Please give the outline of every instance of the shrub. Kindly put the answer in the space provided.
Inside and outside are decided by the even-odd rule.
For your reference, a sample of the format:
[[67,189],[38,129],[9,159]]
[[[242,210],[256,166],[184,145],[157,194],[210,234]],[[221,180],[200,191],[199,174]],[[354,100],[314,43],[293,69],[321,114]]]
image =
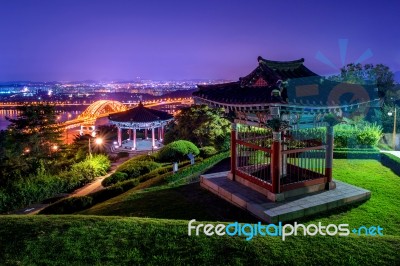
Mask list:
[[[119,195],[123,193],[124,192],[123,187],[116,185],[109,187],[99,191],[89,194],[89,195],[93,200],[93,205],[104,201]],[[75,210],[77,211],[84,210],[82,209],[78,209],[80,210]],[[88,208],[91,207],[90,205]]]
[[203,147],[199,149],[200,151],[200,156],[204,158],[207,158],[211,156],[216,154],[217,152],[217,150],[212,146],[205,146],[207,147]]
[[149,173],[142,176],[137,179],[139,183],[140,182],[143,182],[158,176],[169,172],[172,172],[172,165],[168,165],[161,168],[159,168],[150,172]]
[[[357,124],[339,124],[334,127],[334,142],[335,148],[355,148],[359,147],[363,148],[368,147],[376,147],[382,135],[382,128],[376,124],[372,124],[365,122],[361,122]],[[326,132],[326,128],[317,128],[313,129],[303,129],[294,131],[297,139],[325,139]]]
[[198,173],[203,171],[214,165],[224,159],[229,157],[230,153],[230,151],[217,154],[204,160],[200,163],[194,165],[183,168],[179,171],[177,173],[173,174],[172,173],[167,176],[165,176],[166,181],[169,183],[173,183],[177,182],[188,181],[187,179],[192,177],[194,172],[195,173],[199,174]]
[[198,148],[192,142],[184,140],[179,140],[171,143],[165,146],[157,153],[157,157],[158,161],[165,162],[171,162],[178,161],[186,159],[188,154],[191,153],[194,155],[198,155],[200,152]]
[[120,186],[123,190],[124,192],[131,189],[132,188],[137,187],[135,186],[139,185],[139,179],[135,179],[131,180],[127,180],[122,182],[120,182],[115,186]]
[[117,168],[117,172],[110,176],[104,179],[102,183],[103,186],[109,186],[116,183],[130,179],[138,178],[140,176],[148,173],[155,169],[161,167],[161,164],[151,161],[132,160],[134,161],[129,161],[129,163],[125,163],[119,167]]
[[70,214],[75,212],[81,210],[88,208],[93,205],[92,204],[92,197],[87,196],[84,196],[80,197],[74,197],[63,199],[47,207],[41,211],[40,210],[40,214]]
[[161,165],[158,163],[150,161],[137,161],[133,163],[124,167],[122,167],[118,168],[118,171],[122,172],[127,174],[127,178],[131,179],[147,173],[155,169],[160,167]]
[[80,179],[84,182],[88,182],[92,180],[93,180],[93,178],[98,176],[105,175],[110,167],[110,162],[107,156],[103,155],[95,155],[95,156],[87,158],[86,160],[75,164],[71,167],[71,172],[75,172],[73,174],[80,175]]
[[105,174],[110,165],[110,163],[107,157],[103,155],[97,155],[75,164],[67,171],[65,170],[60,172],[56,175],[50,174],[41,167],[39,168],[37,173],[20,180],[16,180],[6,188],[0,189],[0,212],[4,212],[25,206],[32,203],[39,202],[47,198],[52,197],[57,194],[70,191],[92,180],[94,177]]
[[116,183],[127,179],[128,178],[128,174],[121,172],[116,172],[111,175],[103,180],[102,183],[103,186],[106,187]]
[[356,125],[349,125],[345,124],[337,125],[334,130],[335,130],[335,138],[334,136],[335,147],[339,147],[343,148],[348,147],[372,147],[377,145],[382,135],[382,128],[374,124],[370,124],[363,123]]
[[121,172],[124,169],[129,169],[132,165],[136,165],[138,161],[139,162],[145,161],[146,162],[151,162],[155,161],[155,159],[153,155],[140,155],[128,160],[120,165],[119,166],[116,170]]
[[[78,212],[91,207],[96,204],[117,196],[135,187],[140,183],[156,177],[159,179],[150,185],[153,185],[160,181],[165,180],[170,183],[183,180],[186,176],[190,178],[192,173],[203,171],[223,159],[229,157],[229,152],[225,152],[213,156],[196,165],[185,167],[175,174],[172,174],[171,166],[167,166],[154,170],[149,173],[138,178],[121,182],[96,192],[86,195],[88,196],[63,199],[43,209],[39,214],[64,214]],[[1,199],[1,190],[0,192],[0,201]]]

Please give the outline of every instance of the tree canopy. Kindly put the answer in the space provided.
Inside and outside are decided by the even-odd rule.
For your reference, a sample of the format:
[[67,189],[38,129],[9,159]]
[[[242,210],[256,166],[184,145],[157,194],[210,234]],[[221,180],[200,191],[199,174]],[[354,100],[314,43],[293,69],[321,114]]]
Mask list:
[[363,65],[359,63],[351,63],[341,68],[341,74],[331,77],[331,79],[336,81],[343,82],[362,84],[376,84],[379,92],[379,97],[386,99],[391,99],[388,97],[393,97],[394,91],[394,73],[386,66],[382,64],[372,65],[374,64],[367,64]]
[[200,147],[213,146],[220,150],[227,149],[229,146],[229,141],[230,123],[227,119],[223,118],[224,113],[221,109],[211,108],[205,105],[193,105],[193,106],[185,108],[176,116],[175,121],[169,128],[165,136],[165,143],[169,143],[173,141],[181,139],[190,141]]
[[17,107],[18,115],[16,119],[7,118],[11,123],[6,130],[1,133],[0,141],[2,146],[1,150],[0,163],[2,170],[0,174],[4,177],[12,178],[35,172],[41,164],[46,163],[50,166],[53,160],[58,157],[61,144],[61,133],[60,128],[57,122],[55,110],[53,106],[40,104],[42,105],[26,105]]

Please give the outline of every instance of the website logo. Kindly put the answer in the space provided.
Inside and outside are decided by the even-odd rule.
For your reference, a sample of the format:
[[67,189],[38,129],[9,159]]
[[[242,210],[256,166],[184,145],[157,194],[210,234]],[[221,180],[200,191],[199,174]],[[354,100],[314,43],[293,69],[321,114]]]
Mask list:
[[198,237],[201,233],[207,236],[222,236],[226,235],[231,236],[244,236],[248,242],[256,236],[263,236],[280,237],[284,242],[287,237],[300,235],[305,236],[314,236],[318,235],[323,236],[346,236],[350,235],[350,232],[357,235],[363,235],[372,236],[383,235],[383,228],[379,226],[373,226],[369,227],[363,226],[350,230],[349,224],[338,224],[340,225],[332,224],[324,225],[320,222],[317,224],[310,224],[306,225],[296,222],[293,224],[283,224],[280,221],[277,225],[273,224],[263,225],[260,221],[256,224],[251,224],[245,223],[243,224],[236,222],[228,224],[204,224],[202,223],[194,224],[197,220],[193,219],[188,222],[188,235],[190,236],[194,235]]

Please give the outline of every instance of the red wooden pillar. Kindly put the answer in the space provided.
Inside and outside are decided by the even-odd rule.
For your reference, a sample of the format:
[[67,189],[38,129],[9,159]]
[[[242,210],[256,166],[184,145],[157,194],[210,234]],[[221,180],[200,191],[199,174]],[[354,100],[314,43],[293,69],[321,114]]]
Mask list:
[[332,176],[333,156],[333,149],[334,137],[334,133],[333,126],[329,126],[327,127],[326,136],[326,144],[327,142],[326,149],[326,158],[325,175],[327,178],[328,185],[331,181],[332,183]]
[[145,140],[146,139],[148,139],[148,132],[147,127],[144,131]]
[[271,157],[271,170],[272,188],[272,192],[276,194],[280,193],[280,182],[281,170],[280,172],[281,160],[282,156],[281,155],[281,132],[273,132],[273,140],[271,152],[272,152]]
[[236,168],[236,155],[237,157],[236,150],[236,124],[233,123],[232,125],[231,134],[231,168],[232,180],[235,180]]

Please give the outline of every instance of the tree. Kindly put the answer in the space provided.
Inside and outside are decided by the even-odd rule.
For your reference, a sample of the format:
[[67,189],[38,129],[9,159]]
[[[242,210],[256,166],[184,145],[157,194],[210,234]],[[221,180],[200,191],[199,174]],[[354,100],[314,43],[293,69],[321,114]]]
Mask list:
[[230,123],[227,119],[223,118],[223,112],[221,109],[211,108],[206,105],[193,105],[193,106],[185,108],[176,116],[175,123],[170,125],[165,136],[165,143],[169,143],[173,141],[181,139],[190,141],[197,145],[198,147],[213,146],[219,150],[224,149],[229,145],[229,141]]
[[335,81],[362,84],[376,84],[378,89],[380,98],[384,98],[386,102],[386,100],[390,100],[390,97],[393,97],[394,93],[394,73],[386,66],[382,64],[378,64],[374,66],[373,64],[366,64],[364,65],[351,63],[341,68],[341,73],[336,76],[332,76],[331,79]]
[[2,135],[3,142],[2,155],[0,159],[1,175],[6,179],[24,175],[30,173],[35,173],[38,167],[44,164],[53,165],[54,159],[60,156],[61,136],[61,131],[56,119],[56,115],[54,107],[48,104],[42,105],[26,105],[17,107],[18,115],[16,119],[5,118],[12,123]]

